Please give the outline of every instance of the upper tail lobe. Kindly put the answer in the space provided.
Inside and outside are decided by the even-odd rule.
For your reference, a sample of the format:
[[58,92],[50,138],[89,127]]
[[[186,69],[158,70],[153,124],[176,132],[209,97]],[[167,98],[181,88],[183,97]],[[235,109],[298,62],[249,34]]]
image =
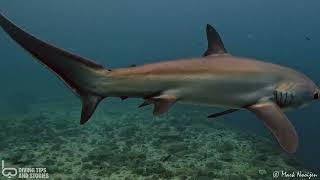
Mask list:
[[63,81],[76,94],[81,98],[83,105],[80,123],[82,124],[89,120],[98,104],[104,97],[95,91],[99,84],[98,83],[106,77],[100,74],[108,72],[103,66],[89,60],[56,47],[38,39],[32,35],[24,31],[11,22],[7,18],[0,14],[0,25],[8,34],[13,40],[17,42],[20,46],[26,50],[33,56],[41,63],[48,68]]

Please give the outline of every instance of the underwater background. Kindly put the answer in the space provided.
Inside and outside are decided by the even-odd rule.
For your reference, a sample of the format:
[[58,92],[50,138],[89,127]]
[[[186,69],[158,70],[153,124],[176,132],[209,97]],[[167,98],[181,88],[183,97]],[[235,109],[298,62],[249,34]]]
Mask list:
[[[0,159],[5,159],[8,166],[21,167],[48,167],[50,178],[61,179],[94,179],[135,179],[139,178],[168,179],[172,178],[221,179],[271,179],[273,170],[304,170],[319,173],[320,169],[320,126],[319,115],[320,103],[315,103],[305,108],[286,113],[298,131],[300,142],[297,153],[289,156],[281,150],[273,137],[253,114],[243,111],[209,121],[206,116],[220,110],[216,108],[176,104],[168,114],[157,117],[151,115],[151,107],[140,109],[136,108],[142,100],[131,99],[124,101],[114,98],[105,99],[89,122],[83,126],[79,125],[81,102],[52,73],[42,66],[0,30]],[[288,66],[304,73],[320,85],[320,60],[319,56],[320,40],[320,1],[316,0],[300,1],[296,0],[268,1],[244,0],[240,1],[232,0],[171,1],[167,0],[157,1],[144,0],[134,1],[125,0],[115,1],[82,0],[72,1],[57,0],[53,1],[27,0],[0,0],[0,11],[16,24],[39,38],[55,45],[91,59],[109,68],[124,67],[173,59],[201,56],[206,48],[205,24],[212,24],[219,32],[228,51],[233,55],[250,57]]]

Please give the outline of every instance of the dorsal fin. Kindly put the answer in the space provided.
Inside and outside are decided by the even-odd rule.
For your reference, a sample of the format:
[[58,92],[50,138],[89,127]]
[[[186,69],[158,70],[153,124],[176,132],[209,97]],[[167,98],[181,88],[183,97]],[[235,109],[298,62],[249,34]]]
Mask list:
[[202,55],[204,56],[208,56],[214,54],[226,54],[227,52],[221,39],[219,34],[218,33],[211,25],[207,24],[206,31],[207,33],[208,47],[207,51]]

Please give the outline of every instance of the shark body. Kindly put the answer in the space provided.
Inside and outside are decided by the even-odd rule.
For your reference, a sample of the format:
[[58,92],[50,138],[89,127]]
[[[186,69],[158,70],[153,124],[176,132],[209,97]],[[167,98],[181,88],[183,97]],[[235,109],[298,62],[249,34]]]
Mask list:
[[[178,60],[145,65],[132,68],[116,69],[106,74],[111,81],[105,80],[105,86],[102,82],[102,89],[99,93],[104,93],[109,96],[118,96],[141,97],[147,96],[150,94],[155,94],[173,96],[181,102],[196,104],[210,105],[234,108],[242,108],[254,104],[263,98],[273,98],[275,90],[278,86],[282,85],[288,86],[284,91],[288,92],[287,96],[294,93],[289,91],[295,81],[308,81],[304,75],[287,68],[272,64],[236,57],[229,55],[213,55],[199,58],[184,60]],[[294,97],[290,96],[282,106],[290,104]]]
[[83,124],[89,120],[100,101],[106,97],[135,98],[143,98],[144,102],[139,107],[154,104],[154,116],[168,111],[173,104],[177,102],[226,107],[227,111],[208,116],[214,117],[234,112],[241,109],[245,109],[255,113],[257,117],[263,121],[277,139],[282,148],[289,153],[295,152],[298,145],[298,137],[294,127],[284,114],[283,110],[298,108],[307,104],[314,100],[319,98],[319,88],[305,75],[292,69],[274,64],[230,55],[226,50],[218,33],[212,26],[207,25],[208,49],[202,57],[187,59],[183,59],[110,70],[85,58],[71,53],[40,40],[16,26],[5,17],[0,14],[0,25],[14,40],[52,71],[76,94],[81,98],[83,105],[80,123]]

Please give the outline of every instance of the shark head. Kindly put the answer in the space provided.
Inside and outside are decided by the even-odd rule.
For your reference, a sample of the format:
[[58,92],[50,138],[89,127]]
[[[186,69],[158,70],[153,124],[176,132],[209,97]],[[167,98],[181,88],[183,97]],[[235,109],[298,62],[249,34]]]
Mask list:
[[313,83],[310,79],[306,79],[306,80],[297,84],[293,90],[294,95],[293,98],[292,102],[289,106],[289,108],[299,108],[304,107],[308,105],[313,102],[319,101],[320,97],[320,88]]
[[288,79],[279,83],[276,87],[274,91],[273,99],[276,104],[280,107],[285,110],[292,110],[304,107],[308,105],[313,102],[320,100],[320,89],[310,78],[303,74],[299,72],[295,71],[290,71],[288,74],[290,75]]

